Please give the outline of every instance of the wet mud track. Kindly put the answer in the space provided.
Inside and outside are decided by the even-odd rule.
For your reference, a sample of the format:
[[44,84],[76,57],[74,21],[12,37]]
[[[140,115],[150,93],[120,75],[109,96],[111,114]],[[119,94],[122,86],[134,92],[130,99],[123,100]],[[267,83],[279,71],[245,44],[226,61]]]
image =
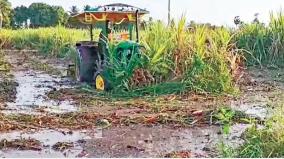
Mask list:
[[[111,116],[114,114],[123,116],[132,116],[150,112],[137,107],[136,102],[126,103],[127,107],[116,107],[117,104],[104,105],[104,103],[95,99],[91,102],[85,102],[84,95],[78,94],[67,97],[68,92],[66,92],[64,99],[51,99],[48,95],[49,92],[55,92],[80,86],[75,82],[66,76],[67,63],[54,59],[43,58],[34,54],[29,52],[8,51],[4,54],[6,59],[11,65],[11,75],[15,84],[16,82],[13,98],[2,103],[1,114],[9,116],[19,116],[30,115],[19,121],[23,122],[32,123],[36,116],[46,117],[55,116],[67,116],[63,118],[54,119],[54,126],[48,128],[42,120],[37,121],[37,125],[30,125],[23,129],[13,130],[13,129],[0,133],[0,157],[172,157],[173,155],[188,157],[214,157],[218,156],[217,147],[221,140],[238,147],[242,142],[241,135],[249,125],[243,124],[235,124],[232,128],[230,135],[224,136],[221,131],[221,127],[217,125],[210,125],[206,124],[187,127],[175,124],[171,125],[167,124],[143,124],[139,123],[131,124],[111,124],[110,118],[104,119],[98,118],[99,121],[103,121],[102,126],[93,115],[107,114]],[[227,102],[234,109],[239,110],[247,114],[261,119],[266,118],[269,113],[268,104],[273,95],[277,97],[276,91],[268,91],[262,90],[256,92],[254,87],[251,91],[249,85],[243,89],[248,91],[241,98]],[[68,128],[57,127],[55,123],[65,123],[65,121],[70,119],[78,121],[75,117],[66,115],[71,113],[81,113],[82,109],[89,113],[77,117],[83,120],[93,120],[86,125],[74,130],[71,126]],[[177,102],[177,104],[186,104],[189,101]],[[257,86],[257,88],[263,89],[268,86]],[[201,107],[191,108],[195,111]]]
[[[6,110],[3,110],[2,113],[11,113],[16,114],[14,113],[27,114],[38,114],[37,110],[38,111],[52,112],[56,113],[75,112],[78,108],[72,105],[72,101],[56,101],[48,99],[45,93],[52,90],[62,89],[61,88],[71,87],[69,84],[67,79],[61,79],[48,74],[46,74],[40,71],[28,70],[26,71],[21,71],[12,73],[18,85],[16,88],[16,98],[14,102],[7,103]],[[61,85],[62,82],[65,85]]]
[[[77,131],[61,130],[62,131],[48,130],[39,130],[41,131],[29,132],[23,132],[17,131],[6,133],[2,133],[0,136],[0,140],[6,140],[6,142],[18,140],[23,140],[25,147],[19,147],[19,144],[14,147],[9,147],[3,148],[0,152],[0,157],[10,158],[27,157],[44,157],[48,158],[52,157],[56,158],[61,157],[78,157],[83,152],[83,148],[80,144],[80,142],[90,138],[85,133]],[[31,139],[39,142],[39,144],[35,146],[28,144],[26,140]],[[19,149],[21,150],[16,150]]]
[[[189,152],[186,157],[214,157],[218,156],[218,152],[216,150],[216,146],[223,140],[229,142],[233,146],[237,146],[242,143],[239,138],[241,134],[245,131],[248,125],[242,124],[237,124],[232,127],[232,133],[225,138],[221,133],[220,127],[216,126],[204,126],[189,128],[176,127],[176,128],[162,125],[149,127],[141,125],[125,126],[121,126],[109,129],[102,130],[102,137],[89,140],[84,144],[87,149],[88,154],[93,157],[107,157],[105,158],[114,157],[153,157],[157,158],[164,157],[172,157],[171,153]],[[110,136],[112,140],[108,140]]]
[[[61,71],[53,72],[49,71],[57,68],[48,69],[46,62],[40,60],[36,61],[36,57],[32,52],[29,58],[25,52],[13,51],[9,51],[5,52],[5,60],[11,65],[10,68],[9,79],[16,83],[13,87],[13,99],[9,100],[5,100],[6,102],[2,103],[1,111],[2,115],[12,116],[14,117],[28,115],[34,115],[49,116],[49,114],[61,114],[79,111],[79,107],[74,105],[72,100],[59,101],[48,99],[46,93],[50,91],[74,86],[75,82],[65,77],[59,72]],[[83,151],[83,147],[80,146],[80,142],[88,138],[86,131],[75,130],[77,131],[62,129],[46,129],[41,127],[31,126],[28,124],[22,123],[24,129],[20,130],[12,130],[15,128],[7,127],[13,129],[6,132],[0,133],[1,146],[0,157],[76,157]],[[60,64],[52,63],[52,67],[64,68]],[[10,124],[9,119],[6,123]],[[6,124],[5,121],[2,123]]]

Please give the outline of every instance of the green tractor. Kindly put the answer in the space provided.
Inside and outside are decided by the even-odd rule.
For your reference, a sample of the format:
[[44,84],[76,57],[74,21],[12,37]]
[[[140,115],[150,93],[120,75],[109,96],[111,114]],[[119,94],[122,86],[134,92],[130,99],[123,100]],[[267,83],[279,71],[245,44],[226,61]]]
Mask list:
[[[82,24],[88,25],[90,29],[90,41],[81,41],[76,43],[77,55],[75,66],[76,70],[75,72],[77,80],[81,82],[94,83],[97,90],[105,91],[109,90],[115,86],[111,84],[110,79],[104,75],[109,61],[110,52],[109,43],[115,44],[112,50],[112,57],[114,57],[116,61],[122,60],[122,57],[126,56],[129,60],[134,54],[140,54],[140,50],[142,46],[139,43],[139,19],[144,15],[150,13],[144,9],[143,9],[128,5],[119,3],[101,6],[96,8],[92,8],[72,17],[74,19],[78,22]],[[93,31],[95,27],[101,29],[98,40],[94,40],[94,36]]]

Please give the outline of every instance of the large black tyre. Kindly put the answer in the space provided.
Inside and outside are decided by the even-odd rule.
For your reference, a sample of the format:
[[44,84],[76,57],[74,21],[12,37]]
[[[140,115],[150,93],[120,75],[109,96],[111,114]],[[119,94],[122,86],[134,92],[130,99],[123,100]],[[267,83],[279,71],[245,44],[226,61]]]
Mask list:
[[79,47],[78,49],[77,47],[76,65],[76,77],[77,81],[81,82],[85,82],[89,83],[93,82],[93,79],[95,71],[95,50],[89,47]]

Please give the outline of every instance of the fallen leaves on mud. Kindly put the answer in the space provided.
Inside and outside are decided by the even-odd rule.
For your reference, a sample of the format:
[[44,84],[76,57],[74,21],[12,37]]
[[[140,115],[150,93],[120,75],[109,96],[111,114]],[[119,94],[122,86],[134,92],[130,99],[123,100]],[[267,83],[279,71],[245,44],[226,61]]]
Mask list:
[[80,129],[89,129],[98,127],[105,128],[111,125],[128,125],[141,123],[147,125],[163,124],[185,126],[191,126],[203,124],[213,124],[210,118],[212,115],[212,111],[208,111],[203,113],[203,115],[185,114],[180,113],[182,112],[174,113],[141,114],[134,116],[125,116],[125,114],[119,115],[114,113],[110,115],[103,115],[95,113],[89,112],[82,112],[59,114],[53,114],[31,115],[24,114],[14,115],[8,115],[0,114],[1,119],[0,126],[0,131],[19,130],[29,128],[35,129],[42,128],[50,128],[52,129],[63,128],[75,130]]
[[10,121],[1,121],[0,124],[0,131],[2,132],[14,130],[21,130],[26,128],[18,125],[19,124],[8,122]]
[[98,119],[96,114],[86,113],[65,113],[67,114],[62,114],[60,115],[56,114],[36,115],[28,115],[24,114],[16,115],[8,115],[4,117],[8,119],[8,120],[25,125],[29,125],[40,128],[62,128],[79,129],[90,128],[94,127],[95,124],[97,120]]
[[[76,88],[68,89],[53,90],[47,93],[50,99],[55,99],[59,101],[66,100],[73,100],[77,105],[84,106],[82,111],[73,113],[57,114],[47,113],[42,110],[38,110],[42,115],[0,115],[3,119],[0,123],[0,131],[30,128],[50,128],[54,129],[58,128],[79,129],[87,129],[97,127],[107,127],[111,125],[125,125],[138,124],[138,123],[147,125],[164,124],[168,124],[176,126],[193,126],[203,124],[213,124],[213,110],[214,110],[221,105],[225,105],[231,98],[227,96],[213,96],[206,94],[202,94],[190,93],[179,96],[175,95],[170,95],[153,98],[140,98],[128,100],[118,100],[105,97],[97,96],[93,94],[85,92]],[[15,86],[8,84],[12,89],[10,90],[14,90]]]

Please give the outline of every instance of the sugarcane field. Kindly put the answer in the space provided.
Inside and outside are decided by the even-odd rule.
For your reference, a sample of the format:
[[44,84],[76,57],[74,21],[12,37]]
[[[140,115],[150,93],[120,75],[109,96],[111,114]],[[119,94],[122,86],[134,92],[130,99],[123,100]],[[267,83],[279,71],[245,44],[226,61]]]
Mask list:
[[0,0],[0,158],[7,158],[280,158],[284,157],[284,12],[284,1],[278,0],[262,1],[252,0],[248,1],[244,0],[157,0],[153,1],[141,0],[28,0]]

